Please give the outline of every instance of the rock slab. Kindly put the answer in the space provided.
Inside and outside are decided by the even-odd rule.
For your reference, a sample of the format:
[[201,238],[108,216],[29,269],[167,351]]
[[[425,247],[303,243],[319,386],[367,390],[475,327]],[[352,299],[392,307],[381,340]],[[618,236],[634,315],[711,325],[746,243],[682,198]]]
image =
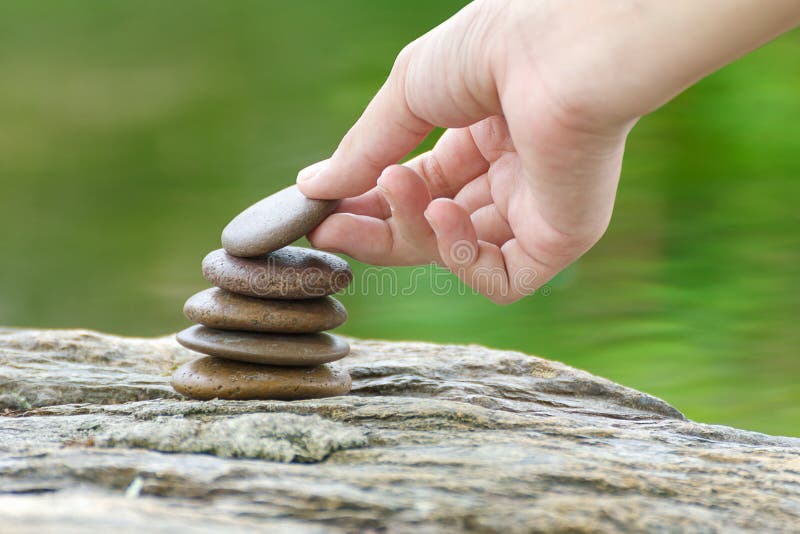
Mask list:
[[254,532],[379,532],[502,531],[508,533],[545,531],[792,532],[800,522],[800,440],[690,422],[666,402],[559,363],[517,353],[480,347],[350,340],[353,354],[339,364],[354,376],[351,395],[306,401],[181,401],[168,385],[170,373],[195,356],[169,338],[132,340],[89,331],[0,330],[0,434],[0,514],[5,532],[109,530],[116,532]]

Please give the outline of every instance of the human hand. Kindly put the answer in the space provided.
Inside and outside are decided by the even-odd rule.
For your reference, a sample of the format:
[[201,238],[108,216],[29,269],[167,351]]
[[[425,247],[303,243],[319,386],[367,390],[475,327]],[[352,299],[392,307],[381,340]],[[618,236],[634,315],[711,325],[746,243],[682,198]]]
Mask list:
[[[345,198],[338,210],[308,236],[315,247],[347,254],[364,262],[381,265],[441,264],[496,303],[510,303],[530,293],[588,250],[603,234],[611,217],[626,137],[638,118],[663,104],[694,81],[799,22],[800,6],[796,0],[774,0],[766,10],[760,0],[659,1],[537,0],[478,0],[402,50],[387,81],[329,159],[301,171],[297,179],[301,192],[312,198]],[[432,150],[402,165],[395,164],[423,140],[435,125],[448,128]]]

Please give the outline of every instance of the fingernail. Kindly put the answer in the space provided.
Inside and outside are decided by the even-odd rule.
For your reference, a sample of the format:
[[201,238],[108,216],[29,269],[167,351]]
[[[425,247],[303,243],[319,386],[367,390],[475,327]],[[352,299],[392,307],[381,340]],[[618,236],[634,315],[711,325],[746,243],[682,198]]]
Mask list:
[[308,167],[299,172],[297,176],[297,181],[298,183],[307,181],[314,177],[317,174],[315,170]]
[[297,183],[308,181],[312,179],[316,176],[322,171],[326,164],[328,160],[324,160],[313,164],[303,169],[298,173],[297,178]]

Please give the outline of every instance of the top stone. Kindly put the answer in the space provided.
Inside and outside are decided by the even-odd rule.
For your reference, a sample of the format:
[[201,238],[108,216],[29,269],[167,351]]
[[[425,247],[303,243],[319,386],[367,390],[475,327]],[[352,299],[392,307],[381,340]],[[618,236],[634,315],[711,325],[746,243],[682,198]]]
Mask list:
[[316,200],[305,197],[296,186],[292,185],[250,206],[234,218],[224,229],[222,235],[222,245],[229,254],[240,257],[251,257],[263,255],[288,245],[311,231],[333,212],[338,204],[338,200]]

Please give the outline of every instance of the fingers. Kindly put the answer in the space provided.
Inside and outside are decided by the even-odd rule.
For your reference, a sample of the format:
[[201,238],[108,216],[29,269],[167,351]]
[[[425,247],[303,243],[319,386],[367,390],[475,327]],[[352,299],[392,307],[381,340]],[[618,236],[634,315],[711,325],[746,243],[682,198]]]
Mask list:
[[462,206],[449,199],[431,200],[425,183],[415,172],[403,166],[393,166],[385,170],[378,182],[378,190],[389,207],[392,216],[385,220],[349,213],[334,213],[308,236],[312,244],[324,250],[345,253],[358,260],[377,265],[414,265],[436,262],[447,267],[467,284],[497,303],[510,303],[529,294],[555,274],[555,270],[529,256],[514,237],[510,227],[494,205],[483,206],[470,216]]
[[349,214],[332,214],[322,224],[309,234],[308,239],[314,247],[331,252],[343,253],[357,260],[374,265],[387,266],[419,265],[431,262],[424,252],[409,246],[396,235],[390,222],[366,216]]
[[475,229],[477,239],[501,246],[514,237],[513,231],[506,220],[499,212],[497,208],[493,203],[489,205],[484,206],[473,212],[470,216],[471,221]]
[[[433,149],[407,162],[404,166],[416,172],[429,191],[429,197],[451,197],[476,178],[487,171],[488,163],[480,153],[468,128],[446,130]],[[356,197],[343,199],[336,212],[351,213],[386,219],[391,215],[388,204],[379,189],[374,188]],[[326,162],[320,162],[308,168],[313,172],[323,167]],[[485,203],[491,202],[487,183],[484,179],[485,192],[488,199]]]
[[467,183],[453,198],[455,202],[463,207],[467,212],[471,213],[484,206],[491,204],[493,201],[488,174],[484,174]]
[[392,241],[389,225],[383,220],[361,215],[335,213],[328,218],[307,236],[314,247],[331,252],[344,253],[358,260],[377,265],[390,265],[392,260],[388,256],[387,251],[391,251]]
[[432,198],[452,198],[467,184],[479,176],[487,172],[489,165],[478,148],[469,128],[453,128],[445,131],[435,145],[433,149],[420,155],[404,164],[416,172],[425,182]]
[[424,216],[424,212],[431,200],[431,196],[424,182],[413,170],[401,165],[396,165],[387,168],[382,174],[378,181],[378,187],[389,205],[392,214],[391,221],[394,237],[402,239],[409,246],[431,250],[434,239],[433,231]]
[[392,215],[384,220],[370,216],[347,213],[336,213],[330,216],[308,236],[313,246],[326,250],[345,253],[358,260],[377,265],[417,265],[439,260],[433,232],[423,214],[430,201],[428,190],[421,178],[410,169],[397,165],[387,168],[380,177],[377,189],[360,197],[373,196],[369,209],[377,207],[376,194]]
[[442,263],[468,285],[494,302],[504,304],[513,302],[531,293],[550,278],[554,273],[526,254],[513,238],[501,247],[478,239],[476,231],[466,211],[452,200],[439,199],[433,201],[426,212],[426,216],[435,232],[439,253]]
[[364,215],[385,220],[391,216],[391,210],[383,195],[379,189],[374,188],[369,191],[356,197],[342,200],[336,210],[337,213],[351,213],[359,215]]

